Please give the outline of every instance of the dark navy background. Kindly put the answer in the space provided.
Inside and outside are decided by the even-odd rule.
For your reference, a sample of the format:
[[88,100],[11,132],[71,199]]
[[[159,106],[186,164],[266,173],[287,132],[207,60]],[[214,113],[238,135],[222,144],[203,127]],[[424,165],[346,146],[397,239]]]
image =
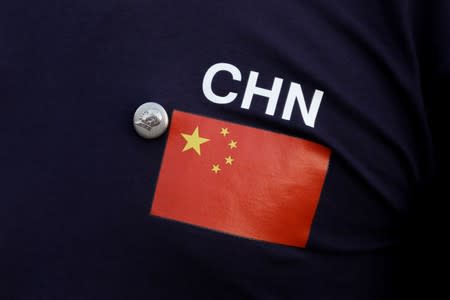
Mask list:
[[[413,295],[432,297],[448,287],[448,278],[437,276],[433,269],[448,271],[448,167],[444,102],[449,99],[449,25],[450,5],[444,1],[325,1],[146,1],[140,0],[84,1],[2,1],[0,11],[0,299],[393,299]],[[167,136],[147,141],[135,135],[131,119],[136,108],[145,101],[158,101],[170,113],[176,109],[305,138],[330,147],[334,152],[306,250],[244,239],[148,216]],[[314,129],[304,126],[297,106],[290,121],[280,119],[290,81],[301,83],[308,100],[316,88],[325,92]],[[274,118],[264,114],[266,98],[255,96],[249,111],[239,108],[250,69],[259,72],[258,86],[270,88],[275,76],[285,79]],[[204,73],[213,63],[228,62],[239,68],[243,76],[241,84],[220,73],[213,82],[216,93],[238,92],[237,100],[227,105],[212,104],[204,97],[201,86]]]

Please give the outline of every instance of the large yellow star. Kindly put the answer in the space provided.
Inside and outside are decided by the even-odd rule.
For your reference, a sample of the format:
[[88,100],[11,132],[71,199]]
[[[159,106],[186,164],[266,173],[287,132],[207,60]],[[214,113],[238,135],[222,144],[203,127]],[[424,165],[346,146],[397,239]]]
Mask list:
[[199,130],[198,126],[197,126],[191,135],[183,133],[181,133],[182,137],[186,140],[186,144],[182,151],[183,152],[188,151],[186,150],[192,149],[199,155],[201,155],[201,152],[200,145],[209,141],[209,139],[205,138],[199,136]]

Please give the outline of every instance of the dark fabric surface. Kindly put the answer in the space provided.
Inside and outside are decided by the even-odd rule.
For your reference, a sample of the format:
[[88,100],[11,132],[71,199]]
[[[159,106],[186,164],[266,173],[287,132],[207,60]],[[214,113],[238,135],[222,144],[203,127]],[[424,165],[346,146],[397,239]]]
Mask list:
[[[423,295],[430,299],[445,299],[435,295],[448,291],[448,278],[438,276],[434,270],[448,271],[449,220],[447,122],[445,104],[449,98],[450,4],[446,1],[290,1],[143,1],[139,0],[23,1],[1,1],[0,7],[0,299],[396,299],[409,295]],[[148,215],[167,138],[166,134],[155,140],[142,140],[133,130],[132,117],[137,106],[148,101],[159,102],[170,114],[175,109],[304,138],[329,147],[333,153],[306,249],[244,239]],[[314,128],[305,125],[297,106],[290,121],[281,118],[290,81],[300,83],[308,102],[316,89],[325,91]],[[232,81],[226,73],[214,78],[214,91],[221,96],[232,90],[239,95],[232,103],[220,105],[207,100],[202,90],[202,78],[209,67],[222,61],[233,65],[242,72],[242,82]],[[259,72],[258,86],[269,89],[277,76],[284,80],[274,117],[266,114],[267,97],[255,96],[249,110],[240,108],[248,77],[251,70]]]

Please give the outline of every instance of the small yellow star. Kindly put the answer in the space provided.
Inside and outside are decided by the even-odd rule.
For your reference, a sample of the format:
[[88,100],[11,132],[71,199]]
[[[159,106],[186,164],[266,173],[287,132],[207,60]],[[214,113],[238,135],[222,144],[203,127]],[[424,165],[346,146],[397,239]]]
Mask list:
[[230,133],[228,129],[229,128],[221,128],[221,130],[220,134],[221,134],[225,137]]
[[198,126],[197,126],[194,131],[191,135],[183,133],[181,133],[182,137],[186,140],[186,144],[182,152],[184,152],[190,149],[192,149],[199,155],[201,155],[201,152],[200,145],[209,141],[209,139],[205,138],[199,136],[199,130]]
[[213,164],[211,171],[215,173],[216,174],[221,171],[219,164]]
[[228,144],[230,148],[230,149],[237,148],[237,141],[231,140],[232,141]]
[[226,162],[224,162],[228,165],[232,165],[234,160],[235,159],[230,156],[229,156],[224,158]]

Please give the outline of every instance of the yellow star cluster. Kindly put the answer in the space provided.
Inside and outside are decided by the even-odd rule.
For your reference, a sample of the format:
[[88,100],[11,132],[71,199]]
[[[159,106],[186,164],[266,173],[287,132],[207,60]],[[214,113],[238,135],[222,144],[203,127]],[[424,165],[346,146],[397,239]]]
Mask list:
[[[191,134],[181,133],[181,135],[184,139],[186,143],[182,151],[183,152],[190,150],[193,150],[197,155],[201,156],[201,145],[210,141],[210,139],[201,136],[199,130],[198,125]],[[221,128],[219,133],[224,138],[228,140],[227,146],[229,147],[230,152],[234,152],[238,147],[238,142],[233,139],[228,139],[228,135],[230,135],[230,130],[227,128]],[[230,153],[228,156],[224,157],[224,161],[223,166],[229,167],[233,165],[235,159]],[[219,174],[222,170],[221,165],[219,162],[212,164],[211,172],[215,174]]]
[[[224,158],[224,162],[225,166],[232,166],[235,160],[232,156],[233,155],[228,155],[228,156]],[[217,174],[223,170],[220,167],[220,163],[216,163],[212,165],[212,167],[211,171],[215,174]],[[231,139],[228,144],[227,144],[230,150],[236,149],[238,146],[238,144],[236,140]],[[220,133],[225,139],[230,134],[230,130],[227,128],[221,128]]]

